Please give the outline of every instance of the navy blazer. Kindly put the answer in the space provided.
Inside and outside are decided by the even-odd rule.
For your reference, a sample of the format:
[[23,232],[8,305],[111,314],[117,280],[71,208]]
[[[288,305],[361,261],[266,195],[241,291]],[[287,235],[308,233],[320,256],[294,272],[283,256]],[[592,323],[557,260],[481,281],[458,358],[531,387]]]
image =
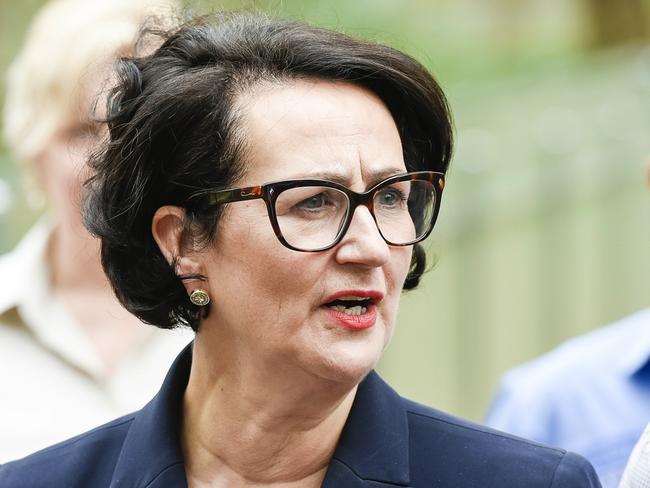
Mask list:
[[[449,487],[504,488],[576,488],[601,487],[591,464],[578,455],[556,448],[548,447],[480,426],[404,399],[372,372],[360,385],[349,416],[322,485],[327,488]],[[191,348],[187,347],[176,359],[159,392],[143,409],[20,460],[0,466],[0,488],[183,488],[187,486],[179,435],[182,396],[188,380],[191,362]]]

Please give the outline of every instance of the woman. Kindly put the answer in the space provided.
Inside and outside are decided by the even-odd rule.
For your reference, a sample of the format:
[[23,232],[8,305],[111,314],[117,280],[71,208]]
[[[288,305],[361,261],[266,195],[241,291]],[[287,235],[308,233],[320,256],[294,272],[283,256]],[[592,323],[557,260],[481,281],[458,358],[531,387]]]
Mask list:
[[102,262],[120,301],[142,320],[166,329],[186,324],[196,331],[195,342],[178,357],[158,395],[143,410],[16,463],[0,467],[0,482],[12,486],[211,487],[218,486],[351,487],[364,486],[599,487],[591,466],[579,456],[504,435],[402,399],[372,371],[393,333],[401,290],[417,286],[426,262],[419,242],[430,233],[437,215],[451,152],[451,126],[445,99],[437,84],[417,62],[396,50],[301,24],[241,13],[192,21],[169,35],[151,56],[121,61],[118,85],[108,107],[110,142],[94,160],[85,217],[88,228],[102,239]]

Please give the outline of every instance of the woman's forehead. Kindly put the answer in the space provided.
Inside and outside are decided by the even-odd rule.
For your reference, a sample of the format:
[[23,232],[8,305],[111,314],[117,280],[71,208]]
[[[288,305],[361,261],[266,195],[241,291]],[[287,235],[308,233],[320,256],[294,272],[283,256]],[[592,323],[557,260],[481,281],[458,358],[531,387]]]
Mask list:
[[394,174],[396,169],[404,169],[401,141],[392,116],[381,100],[371,92],[361,87],[348,83],[314,80],[298,80],[277,85],[267,85],[239,102],[237,108],[247,153],[245,160],[247,175],[258,182],[299,177],[310,177],[325,173],[335,178],[350,181],[374,177],[378,174]]

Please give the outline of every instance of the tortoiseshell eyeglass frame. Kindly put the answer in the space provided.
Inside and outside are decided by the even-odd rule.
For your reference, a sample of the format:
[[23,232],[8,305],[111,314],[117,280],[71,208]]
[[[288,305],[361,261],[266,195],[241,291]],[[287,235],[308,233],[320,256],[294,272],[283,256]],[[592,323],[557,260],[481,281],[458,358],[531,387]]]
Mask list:
[[[434,209],[429,227],[423,235],[407,243],[394,243],[385,238],[378,225],[378,231],[387,244],[394,246],[409,246],[426,239],[433,229],[439,212],[442,194],[445,184],[445,173],[428,171],[420,171],[396,175],[385,179],[379,182],[365,192],[361,193],[355,192],[340,184],[326,180],[314,179],[307,179],[285,180],[255,186],[200,193],[194,196],[206,198],[209,205],[216,206],[236,202],[257,199],[263,199],[266,205],[270,221],[275,234],[280,242],[289,249],[302,252],[318,252],[330,249],[339,243],[349,228],[355,211],[358,206],[362,205],[368,208],[377,225],[373,207],[374,194],[379,190],[396,182],[409,181],[426,181],[432,184],[435,194]],[[276,200],[281,193],[286,190],[306,186],[317,186],[337,189],[346,195],[349,203],[345,219],[336,236],[330,244],[316,249],[304,249],[291,245],[284,237],[279,226],[275,209]]]

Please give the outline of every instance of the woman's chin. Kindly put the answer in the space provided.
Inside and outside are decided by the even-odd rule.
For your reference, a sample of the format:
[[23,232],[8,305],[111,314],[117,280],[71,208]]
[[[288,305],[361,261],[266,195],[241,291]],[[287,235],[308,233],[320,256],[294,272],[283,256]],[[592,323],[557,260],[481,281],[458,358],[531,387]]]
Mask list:
[[336,334],[336,337],[321,337],[322,340],[319,345],[318,354],[311,359],[318,357],[319,376],[355,387],[377,364],[390,338],[390,328],[386,327],[381,320],[373,327],[365,330],[347,331],[342,334]]
[[381,354],[381,349],[367,347],[361,348],[348,345],[338,345],[338,347],[332,348],[328,351],[328,355],[320,363],[315,369],[316,375],[328,381],[343,385],[347,388],[352,388],[362,381],[365,377],[376,366]]

